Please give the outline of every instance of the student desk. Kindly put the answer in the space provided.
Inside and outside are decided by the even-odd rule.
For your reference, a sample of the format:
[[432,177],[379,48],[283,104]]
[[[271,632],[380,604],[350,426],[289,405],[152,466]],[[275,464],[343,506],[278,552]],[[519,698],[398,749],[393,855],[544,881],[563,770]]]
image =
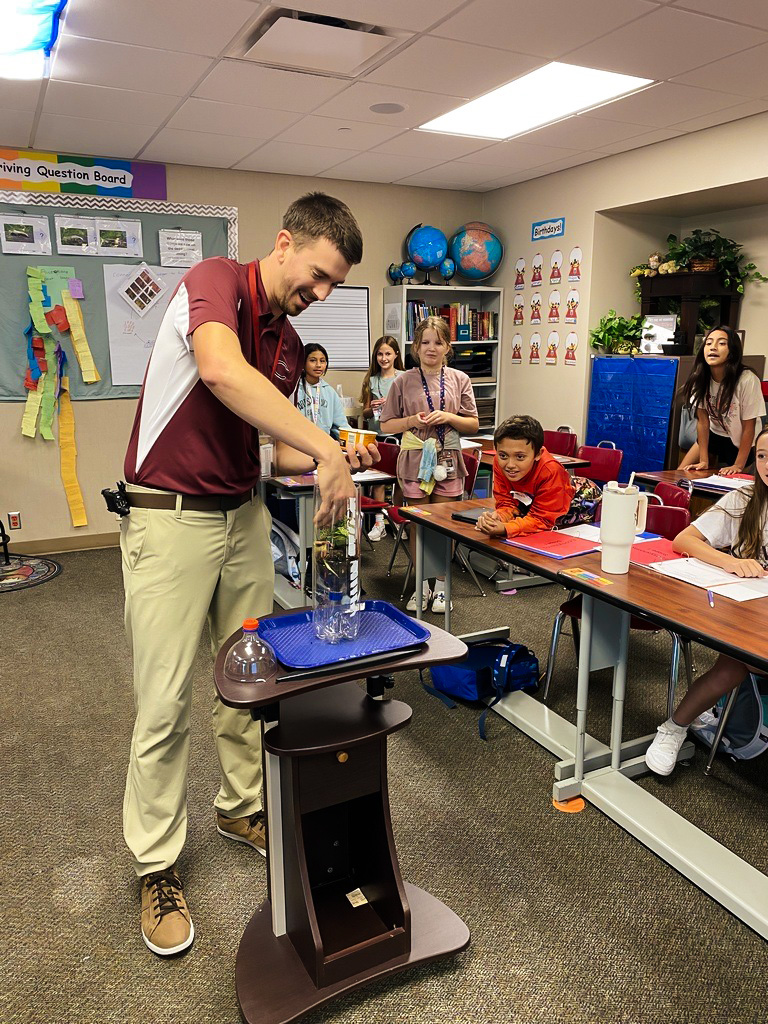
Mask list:
[[[631,781],[647,771],[643,755],[653,736],[624,741],[622,731],[630,616],[635,613],[710,647],[768,671],[768,632],[765,628],[768,598],[738,604],[718,596],[710,609],[706,591],[632,564],[627,575],[609,576],[601,571],[599,552],[560,561],[524,551],[480,534],[474,527],[451,520],[451,511],[490,503],[474,501],[429,505],[429,517],[404,509],[402,514],[416,525],[416,580],[417,594],[424,578],[446,570],[446,629],[450,629],[450,553],[452,541],[458,541],[535,572],[583,595],[575,727],[523,692],[507,694],[494,710],[561,759],[555,768],[554,798],[562,800],[581,795],[764,937],[768,939],[768,878]],[[610,746],[603,745],[587,733],[589,672],[613,667],[613,707]],[[561,574],[565,567],[579,567],[612,581],[604,588]],[[689,758],[694,746],[687,740],[679,758]],[[659,701],[659,721],[664,717],[663,699]]]
[[658,482],[665,482],[677,485],[682,480],[690,480],[692,488],[691,516],[692,520],[704,511],[732,488],[724,486],[721,490],[716,490],[709,487],[697,487],[697,481],[715,474],[717,470],[688,471],[682,470],[663,470],[665,471],[635,472],[635,481],[647,485],[652,489]]
[[[306,552],[310,545],[313,534],[313,506],[315,479],[314,472],[300,475],[271,477],[265,480],[264,484],[271,487],[282,495],[296,498],[299,530],[299,552],[298,565],[300,577],[298,587],[293,587],[285,577],[276,574],[274,592],[275,601],[282,609],[293,609],[305,606],[304,586],[307,564]],[[354,482],[362,486],[393,482],[396,478],[390,474],[374,469],[368,469],[352,475]]]
[[[493,440],[485,437],[471,437],[466,440],[476,442],[483,447],[480,455],[480,461],[483,466],[492,466],[494,459],[494,445]],[[590,461],[585,459],[569,456],[559,455],[553,454],[553,457],[570,472],[580,468],[584,468],[590,465]]]
[[[401,701],[382,699],[393,673],[461,659],[468,649],[462,641],[434,626],[427,644],[413,654],[393,652],[367,668],[341,662],[327,666],[318,674],[293,676],[279,665],[277,677],[247,684],[229,681],[222,670],[228,649],[243,634],[240,629],[220,648],[213,675],[220,699],[229,706],[250,711],[262,726],[268,849],[268,898],[249,921],[239,947],[236,963],[236,989],[243,1016],[248,1024],[285,1024],[335,996],[370,981],[464,949],[470,941],[469,929],[449,908],[428,893],[401,878],[391,825],[387,781],[387,736],[409,724],[413,711]],[[366,677],[367,693],[352,681]]]

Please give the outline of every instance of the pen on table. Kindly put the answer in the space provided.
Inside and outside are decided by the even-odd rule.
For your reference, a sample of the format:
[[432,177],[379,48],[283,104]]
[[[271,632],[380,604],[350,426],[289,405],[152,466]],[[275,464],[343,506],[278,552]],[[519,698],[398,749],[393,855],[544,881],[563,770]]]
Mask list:
[[709,604],[711,608],[714,608],[714,596],[712,591],[711,590],[707,590],[707,595]]

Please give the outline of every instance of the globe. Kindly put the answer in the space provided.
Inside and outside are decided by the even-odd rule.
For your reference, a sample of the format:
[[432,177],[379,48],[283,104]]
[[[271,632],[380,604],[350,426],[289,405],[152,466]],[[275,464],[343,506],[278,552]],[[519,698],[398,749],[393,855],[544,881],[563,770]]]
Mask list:
[[388,274],[393,284],[397,283],[403,279],[403,274],[401,266],[395,263],[391,263],[388,269]]
[[446,283],[453,278],[456,272],[456,263],[452,258],[447,257],[438,265],[438,271],[445,281]]
[[450,255],[455,261],[459,275],[474,281],[483,281],[493,275],[499,267],[504,255],[504,249],[501,241],[490,226],[482,222],[473,221],[465,224],[454,232],[450,240],[449,247]]
[[415,275],[417,270],[415,262],[406,261],[401,266],[402,277],[406,278],[410,281]]
[[448,254],[448,242],[443,232],[433,226],[425,225],[418,225],[409,234],[406,240],[406,246],[409,258],[420,270],[427,270],[437,267]]

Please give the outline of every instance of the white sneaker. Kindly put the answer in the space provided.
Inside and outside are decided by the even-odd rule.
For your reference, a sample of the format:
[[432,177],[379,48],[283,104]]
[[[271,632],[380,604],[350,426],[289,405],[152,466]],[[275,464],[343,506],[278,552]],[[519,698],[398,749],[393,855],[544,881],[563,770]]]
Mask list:
[[655,773],[664,776],[670,775],[676,765],[679,752],[687,736],[687,728],[679,727],[664,722],[657,729],[657,734],[646,752],[645,759],[647,766]]
[[689,728],[695,732],[702,730],[709,729],[716,725],[718,721],[718,717],[708,710],[703,712],[700,716],[692,722]]
[[[431,611],[434,613],[444,613],[446,608],[445,594],[443,590],[436,590],[433,596]],[[450,607],[453,611],[453,604],[451,601]]]
[[386,523],[383,519],[379,520],[377,519],[372,528],[367,535],[369,540],[373,542],[380,541],[386,534]]
[[[429,605],[431,593],[428,587],[425,587],[422,593],[421,611],[426,611]],[[411,612],[415,612],[417,609],[417,595],[415,591],[406,605],[406,611]]]

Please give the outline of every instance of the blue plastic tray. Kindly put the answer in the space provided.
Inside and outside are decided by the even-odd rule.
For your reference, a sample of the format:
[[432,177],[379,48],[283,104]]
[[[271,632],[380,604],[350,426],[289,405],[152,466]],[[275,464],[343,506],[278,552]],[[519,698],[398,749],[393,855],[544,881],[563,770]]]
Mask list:
[[361,607],[359,633],[355,640],[345,640],[335,644],[324,643],[315,636],[311,610],[260,621],[257,633],[272,647],[279,662],[291,669],[308,669],[399,650],[426,642],[431,636],[430,630],[388,602],[373,600],[363,602]]

